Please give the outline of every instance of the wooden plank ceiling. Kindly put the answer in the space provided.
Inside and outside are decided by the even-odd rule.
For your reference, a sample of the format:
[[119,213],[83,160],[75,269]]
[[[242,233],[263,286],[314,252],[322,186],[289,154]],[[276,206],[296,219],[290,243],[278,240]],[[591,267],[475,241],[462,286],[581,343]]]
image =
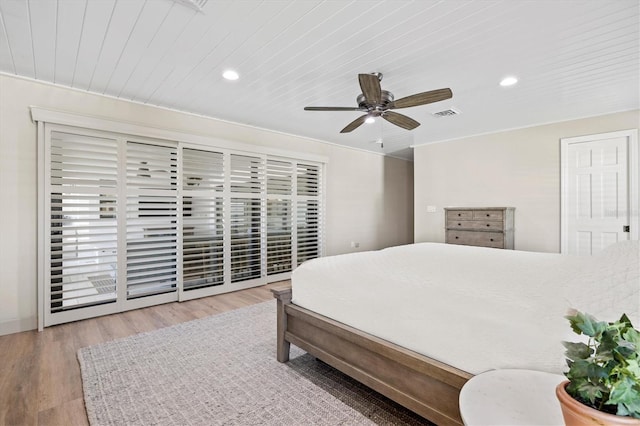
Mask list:
[[[185,0],[0,0],[0,72],[44,81],[157,106],[166,107],[407,158],[412,157],[409,146],[502,130],[640,108],[640,3],[636,0],[597,1],[589,0],[526,1],[336,0],[197,0],[201,11]],[[357,112],[303,112],[305,106],[355,106],[359,92],[357,73],[383,72],[382,88],[399,97],[449,86],[455,96],[450,100],[400,111],[423,124],[412,132],[379,121],[343,135],[338,132],[361,113]],[[520,83],[507,89],[498,85],[505,75],[517,75]],[[460,115],[436,119],[431,113],[452,108],[462,111]],[[241,74],[238,81],[225,81],[220,74],[229,67]],[[374,142],[382,137],[384,148]]]

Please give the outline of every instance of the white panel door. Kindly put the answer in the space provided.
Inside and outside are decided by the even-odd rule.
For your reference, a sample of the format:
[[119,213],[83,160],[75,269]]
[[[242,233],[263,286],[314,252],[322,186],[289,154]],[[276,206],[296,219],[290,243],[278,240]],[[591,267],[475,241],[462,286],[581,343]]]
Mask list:
[[628,240],[631,236],[630,228],[633,214],[637,215],[637,209],[631,209],[632,204],[637,203],[637,196],[632,196],[631,190],[637,191],[637,187],[631,177],[637,169],[637,158],[631,147],[631,137],[623,131],[586,137],[563,139],[563,254],[591,255],[614,243],[624,240]]

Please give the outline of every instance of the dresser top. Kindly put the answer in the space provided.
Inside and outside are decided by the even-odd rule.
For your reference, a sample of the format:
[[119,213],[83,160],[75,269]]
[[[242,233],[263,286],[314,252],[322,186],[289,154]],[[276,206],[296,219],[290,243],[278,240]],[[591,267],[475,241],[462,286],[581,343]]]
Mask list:
[[444,210],[513,210],[516,208],[512,207],[444,207]]

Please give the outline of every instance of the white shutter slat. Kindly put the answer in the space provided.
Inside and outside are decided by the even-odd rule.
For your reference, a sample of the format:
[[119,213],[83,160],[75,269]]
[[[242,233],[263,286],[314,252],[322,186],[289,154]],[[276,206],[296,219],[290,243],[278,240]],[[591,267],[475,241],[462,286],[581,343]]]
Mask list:
[[96,179],[101,182],[101,185],[105,186],[109,183],[109,186],[115,186],[116,176],[108,170],[103,167],[96,166],[92,167],[87,167],[83,169],[79,168],[60,170],[52,169],[52,174],[51,172],[52,179],[66,180],[74,179],[81,180],[86,180],[87,173],[91,173],[94,183]]
[[76,151],[73,152],[73,155],[64,150],[60,150],[51,154],[51,170],[60,170],[64,168],[69,169],[86,169],[86,167],[91,166],[101,167],[107,169],[113,164],[113,160],[109,158],[115,151],[95,152],[90,154]]
[[[128,256],[127,260],[128,270],[132,270],[136,269],[136,265],[142,265],[137,268],[143,267],[143,268],[152,263],[157,264],[162,263],[162,261],[166,261],[171,265],[175,264],[174,254],[172,251],[164,250],[158,250],[154,251],[148,250],[140,254],[140,256]],[[153,261],[148,260],[151,255],[153,257]]]

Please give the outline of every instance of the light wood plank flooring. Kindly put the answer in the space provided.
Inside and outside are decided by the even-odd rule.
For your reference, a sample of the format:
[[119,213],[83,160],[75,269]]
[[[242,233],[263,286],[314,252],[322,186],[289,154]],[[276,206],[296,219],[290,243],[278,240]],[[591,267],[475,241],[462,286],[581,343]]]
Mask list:
[[79,348],[212,315],[272,299],[270,289],[274,286],[281,286],[285,282],[281,282],[255,288],[183,302],[176,302],[47,328],[43,332],[29,331],[0,337],[0,425],[88,425],[84,404],[80,371],[76,355]]

